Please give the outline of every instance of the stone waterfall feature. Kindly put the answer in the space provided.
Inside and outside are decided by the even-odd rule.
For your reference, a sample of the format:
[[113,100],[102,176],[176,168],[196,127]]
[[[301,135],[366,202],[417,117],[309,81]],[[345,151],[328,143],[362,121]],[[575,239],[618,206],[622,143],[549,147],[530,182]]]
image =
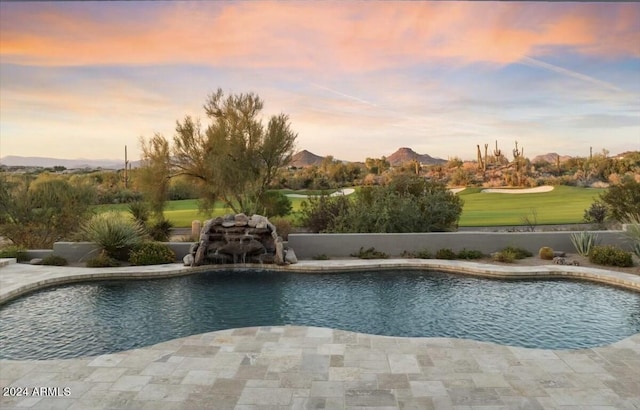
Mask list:
[[249,217],[241,213],[236,215],[230,214],[206,221],[201,230],[199,242],[193,244],[189,255],[185,256],[184,261],[185,265],[196,266],[210,264],[265,263],[282,265],[286,263],[293,263],[297,261],[292,250],[285,250],[281,239],[277,234],[276,228],[265,216],[255,215]]

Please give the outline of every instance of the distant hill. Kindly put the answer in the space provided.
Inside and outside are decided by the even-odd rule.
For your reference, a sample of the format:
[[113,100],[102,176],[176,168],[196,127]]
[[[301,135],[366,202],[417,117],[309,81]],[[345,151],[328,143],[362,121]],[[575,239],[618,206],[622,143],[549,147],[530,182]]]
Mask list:
[[[539,155],[530,160],[532,164],[534,164],[538,162],[542,162],[555,163],[557,158],[559,154],[555,153],[546,153],[548,154]],[[572,158],[571,156],[565,155],[560,155],[560,162],[564,162]]]
[[297,168],[301,168],[316,165],[320,165],[323,159],[323,157],[317,155],[310,152],[306,150],[302,150],[293,155],[289,166],[293,166]]
[[439,158],[434,158],[427,154],[419,154],[414,151],[410,148],[405,147],[401,147],[395,152],[386,158],[392,166],[396,166],[411,161],[415,160],[422,164],[428,165],[432,165],[446,163],[447,161],[443,159]]
[[[63,166],[68,169],[83,168],[88,168],[93,169],[97,168],[110,169],[120,169],[124,168],[124,162],[122,161],[105,159],[101,160],[81,159],[61,159],[46,157],[33,157],[11,156],[6,156],[1,158],[0,159],[0,164],[7,166],[44,167]],[[140,166],[140,161],[130,161],[132,168],[136,168]]]

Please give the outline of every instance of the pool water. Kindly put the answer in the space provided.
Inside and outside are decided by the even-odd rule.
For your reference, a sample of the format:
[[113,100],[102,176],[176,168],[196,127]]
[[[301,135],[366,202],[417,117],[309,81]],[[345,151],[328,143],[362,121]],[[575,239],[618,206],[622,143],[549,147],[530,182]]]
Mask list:
[[583,348],[609,344],[640,332],[640,293],[590,283],[560,280],[493,280],[435,272],[404,271],[327,274],[302,274],[275,272],[228,271],[210,272],[175,278],[140,281],[96,282],[62,286],[43,290],[8,303],[0,308],[0,357],[14,359],[39,359],[66,358],[103,354],[141,347],[180,337],[223,329],[284,324],[327,327],[371,334],[416,337],[451,337],[493,342],[505,345],[557,349]]

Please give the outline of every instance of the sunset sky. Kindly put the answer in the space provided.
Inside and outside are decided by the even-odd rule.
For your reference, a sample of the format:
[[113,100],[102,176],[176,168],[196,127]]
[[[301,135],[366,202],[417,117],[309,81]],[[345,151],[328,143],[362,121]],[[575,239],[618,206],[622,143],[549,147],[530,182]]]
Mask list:
[[497,142],[509,154],[516,139],[529,157],[550,152],[583,156],[606,149],[613,154],[640,149],[640,4],[635,3],[463,2],[215,2],[145,2],[0,2],[0,155],[41,156],[62,158],[115,159],[123,157],[124,144],[129,146],[130,160],[139,158],[139,138],[159,133],[172,138],[176,121],[188,114],[207,122],[202,106],[208,94],[219,87],[228,92],[255,92],[265,100],[265,115],[287,113],[298,136],[297,147],[348,161],[388,155],[403,145],[433,156],[474,158],[476,144]]

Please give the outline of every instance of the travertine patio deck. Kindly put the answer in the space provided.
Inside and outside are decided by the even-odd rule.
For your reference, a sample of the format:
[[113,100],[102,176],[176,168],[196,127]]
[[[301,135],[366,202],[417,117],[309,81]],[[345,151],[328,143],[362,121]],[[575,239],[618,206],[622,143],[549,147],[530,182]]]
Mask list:
[[[304,409],[566,409],[640,409],[640,333],[610,346],[583,350],[559,351],[510,347],[474,341],[442,338],[401,338],[366,335],[331,329],[290,326],[278,326],[227,330],[186,337],[135,350],[87,358],[40,361],[0,360],[0,385],[3,390],[0,405],[2,409]],[[61,268],[10,264],[0,268],[0,299],[19,294],[24,287],[31,288],[61,280],[121,277],[124,271],[133,276],[133,269],[105,269]],[[368,266],[412,266],[402,261],[316,261],[301,263],[297,270],[332,269],[361,269]],[[136,269],[138,277],[187,273],[178,264]],[[485,270],[501,275],[508,275],[496,267],[477,267],[465,262],[457,262],[457,269]],[[537,276],[549,273],[524,269],[508,267],[515,275]],[[7,397],[4,393],[15,393],[7,387],[27,388],[30,397]],[[598,276],[621,275],[618,279],[640,285],[640,280],[617,273],[598,272]],[[48,387],[47,397],[33,397],[34,388]]]

